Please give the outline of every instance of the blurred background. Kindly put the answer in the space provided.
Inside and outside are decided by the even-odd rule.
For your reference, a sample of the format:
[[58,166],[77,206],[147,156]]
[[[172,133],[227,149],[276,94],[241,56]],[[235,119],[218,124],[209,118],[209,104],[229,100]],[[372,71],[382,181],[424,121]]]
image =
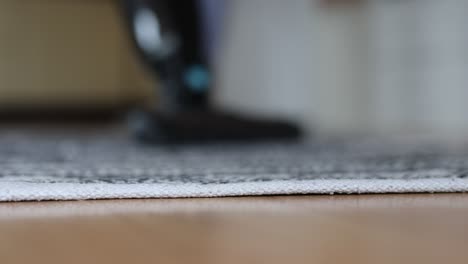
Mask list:
[[[468,96],[468,61],[467,0],[333,0],[228,0],[222,28],[222,38],[214,62],[217,79],[213,97],[216,105],[250,114],[284,117],[297,121],[310,132],[321,134],[397,135],[404,134],[429,135],[447,138],[463,136],[468,130],[468,118],[465,100]],[[121,110],[137,105],[151,104],[156,98],[155,79],[136,58],[115,0],[0,0],[0,116],[9,117],[55,113],[66,116],[68,112],[103,112]]]

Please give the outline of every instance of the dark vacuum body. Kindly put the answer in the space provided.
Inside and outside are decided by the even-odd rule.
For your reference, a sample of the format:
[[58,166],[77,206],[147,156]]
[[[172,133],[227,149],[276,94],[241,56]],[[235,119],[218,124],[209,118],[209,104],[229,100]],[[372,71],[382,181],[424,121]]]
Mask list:
[[212,107],[209,100],[212,78],[206,53],[203,47],[202,12],[199,0],[121,0],[128,27],[137,51],[143,62],[160,81],[158,92],[158,104],[154,109],[138,110],[129,115],[129,126],[138,139],[145,142],[164,143],[175,143],[208,141],[294,139],[299,137],[300,131],[296,126],[286,122],[271,120],[261,120],[243,117],[218,110]]

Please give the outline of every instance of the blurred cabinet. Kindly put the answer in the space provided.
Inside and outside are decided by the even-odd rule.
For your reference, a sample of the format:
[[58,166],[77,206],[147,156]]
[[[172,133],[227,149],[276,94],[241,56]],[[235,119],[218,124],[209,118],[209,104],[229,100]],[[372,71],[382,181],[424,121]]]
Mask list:
[[20,107],[105,107],[122,105],[144,100],[151,92],[151,81],[134,57],[122,23],[116,1],[110,0],[20,0],[0,0],[0,110]]

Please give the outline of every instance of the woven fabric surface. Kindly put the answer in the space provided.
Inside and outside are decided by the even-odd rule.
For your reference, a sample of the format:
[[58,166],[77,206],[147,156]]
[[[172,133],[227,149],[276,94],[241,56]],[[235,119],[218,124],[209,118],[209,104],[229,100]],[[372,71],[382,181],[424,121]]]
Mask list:
[[111,127],[99,129],[9,129],[0,131],[0,201],[74,200],[86,199],[191,197],[210,197],[256,195],[392,193],[423,192],[468,192],[468,148],[459,147],[456,151],[448,150],[436,145],[411,143],[391,144],[374,141],[345,142],[247,143],[188,145],[138,145],[121,129]]

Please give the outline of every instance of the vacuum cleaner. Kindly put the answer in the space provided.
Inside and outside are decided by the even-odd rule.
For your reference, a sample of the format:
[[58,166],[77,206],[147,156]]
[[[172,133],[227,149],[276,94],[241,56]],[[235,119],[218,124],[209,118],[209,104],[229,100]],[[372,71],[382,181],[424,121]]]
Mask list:
[[157,91],[158,97],[157,104],[149,109],[139,109],[131,112],[128,119],[130,129],[138,140],[148,143],[172,143],[226,141],[253,141],[287,139],[297,139],[301,133],[297,125],[283,120],[254,118],[247,116],[243,116],[216,108],[210,102],[210,93],[213,88],[213,78],[209,63],[209,55],[204,45],[208,37],[204,28],[209,23],[203,23],[206,13],[200,0],[121,0],[121,5],[126,24],[137,54],[143,63],[158,80]]

